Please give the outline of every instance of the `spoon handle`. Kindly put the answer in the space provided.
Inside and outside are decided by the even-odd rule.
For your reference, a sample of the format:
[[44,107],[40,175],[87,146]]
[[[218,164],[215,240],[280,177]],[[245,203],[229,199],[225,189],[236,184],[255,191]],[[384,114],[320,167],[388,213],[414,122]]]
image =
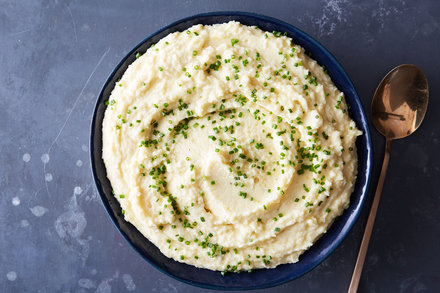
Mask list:
[[376,190],[374,198],[369,215],[367,223],[365,229],[362,241],[354,270],[349,288],[347,293],[356,293],[357,291],[361,275],[368,247],[372,232],[379,203],[383,186],[385,179],[390,156],[391,146],[391,140],[387,138],[386,143],[386,147],[382,167]]

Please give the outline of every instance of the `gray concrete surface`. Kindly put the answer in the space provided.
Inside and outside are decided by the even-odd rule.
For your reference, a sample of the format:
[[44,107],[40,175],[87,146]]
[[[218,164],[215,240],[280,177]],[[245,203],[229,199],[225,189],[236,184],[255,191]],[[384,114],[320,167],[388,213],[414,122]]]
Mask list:
[[[318,40],[334,54],[352,78],[367,113],[374,90],[381,79],[391,68],[402,63],[413,63],[424,69],[430,83],[431,100],[426,118],[420,129],[411,137],[394,143],[388,175],[361,282],[359,292],[440,292],[440,191],[440,128],[439,101],[440,79],[440,2],[427,0],[413,1],[341,1],[145,1],[0,1],[0,292],[199,292],[206,291],[176,281],[153,268],[132,250],[112,224],[104,209],[96,192],[89,165],[88,137],[92,110],[99,91],[112,69],[131,48],[152,32],[178,19],[203,12],[229,10],[254,12],[278,18],[300,28]],[[382,160],[384,139],[372,129],[375,151],[373,180],[367,203],[357,224],[343,243],[330,257],[310,273],[292,282],[260,292],[344,292],[348,286]]]

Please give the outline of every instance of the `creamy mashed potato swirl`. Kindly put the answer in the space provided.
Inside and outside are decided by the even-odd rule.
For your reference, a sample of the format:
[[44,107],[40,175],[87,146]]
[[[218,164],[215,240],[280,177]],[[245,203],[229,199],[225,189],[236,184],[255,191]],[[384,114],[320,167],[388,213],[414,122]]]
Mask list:
[[209,26],[196,25],[183,32],[172,33],[161,40],[133,62],[116,85],[109,100],[103,123],[103,157],[111,184],[127,219],[168,257],[199,267],[223,271],[240,271],[258,268],[271,268],[283,263],[292,263],[327,230],[335,218],[348,206],[357,173],[356,138],[361,133],[348,115],[343,93],[337,89],[323,68],[306,55],[303,48],[293,43],[291,39],[276,32],[270,33],[234,22]]

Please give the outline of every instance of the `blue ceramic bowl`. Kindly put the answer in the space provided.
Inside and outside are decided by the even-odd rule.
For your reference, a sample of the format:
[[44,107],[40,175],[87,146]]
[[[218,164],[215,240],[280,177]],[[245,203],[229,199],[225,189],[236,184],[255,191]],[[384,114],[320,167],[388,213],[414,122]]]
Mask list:
[[[141,256],[160,271],[176,279],[195,286],[213,289],[227,289],[232,290],[265,288],[278,285],[293,280],[311,270],[331,254],[346,236],[356,221],[365,200],[370,178],[372,163],[372,150],[370,134],[365,114],[353,84],[341,66],[327,50],[315,40],[295,27],[279,20],[261,15],[239,12],[213,12],[215,13],[200,14],[177,21],[152,34],[135,47],[116,67],[107,80],[99,96],[95,108],[91,128],[91,165],[98,192],[107,211],[113,222],[124,237]],[[124,220],[119,204],[112,194],[111,184],[107,178],[106,171],[102,158],[102,131],[101,127],[106,107],[105,102],[109,97],[116,81],[121,77],[128,67],[135,59],[136,52],[144,52],[152,45],[170,33],[182,31],[196,24],[212,24],[228,22],[232,20],[238,21],[245,25],[256,26],[269,32],[276,31],[285,32],[298,44],[305,48],[319,64],[326,66],[333,81],[340,90],[345,93],[346,101],[351,107],[350,115],[364,134],[357,139],[358,165],[358,175],[350,205],[323,236],[307,251],[302,255],[297,263],[281,265],[274,269],[260,269],[251,273],[231,274],[222,275],[218,272],[198,268],[177,262],[164,256],[155,245],[150,242],[132,225]]]

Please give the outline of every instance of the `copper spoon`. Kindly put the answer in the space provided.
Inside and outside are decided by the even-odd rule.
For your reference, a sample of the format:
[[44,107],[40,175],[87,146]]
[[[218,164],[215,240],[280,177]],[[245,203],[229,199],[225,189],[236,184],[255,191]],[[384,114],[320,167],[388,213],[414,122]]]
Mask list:
[[428,83],[423,71],[414,65],[409,64],[405,64],[397,67],[390,71],[380,83],[374,95],[371,109],[372,121],[377,130],[386,137],[386,147],[381,171],[374,198],[369,215],[349,289],[348,293],[356,293],[365,259],[376,215],[384,182],[388,165],[392,140],[406,137],[413,133],[420,125],[424,118],[427,109],[428,101]]

